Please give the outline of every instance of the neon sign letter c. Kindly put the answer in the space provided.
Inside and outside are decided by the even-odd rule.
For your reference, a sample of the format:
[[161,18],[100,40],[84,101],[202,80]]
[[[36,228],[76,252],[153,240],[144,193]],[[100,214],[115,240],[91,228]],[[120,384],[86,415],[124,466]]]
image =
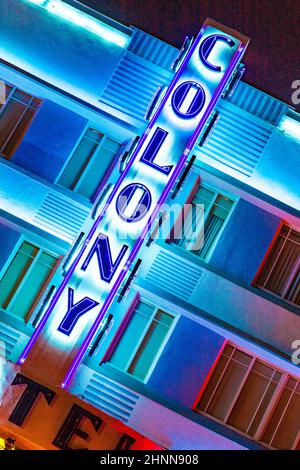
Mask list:
[[200,46],[199,51],[199,55],[202,62],[208,69],[213,70],[211,71],[221,72],[222,68],[220,66],[212,64],[212,63],[208,61],[208,57],[218,41],[221,41],[227,44],[231,48],[235,46],[235,42],[230,38],[227,36],[226,36],[218,34],[214,35],[211,35],[206,38],[202,43]]

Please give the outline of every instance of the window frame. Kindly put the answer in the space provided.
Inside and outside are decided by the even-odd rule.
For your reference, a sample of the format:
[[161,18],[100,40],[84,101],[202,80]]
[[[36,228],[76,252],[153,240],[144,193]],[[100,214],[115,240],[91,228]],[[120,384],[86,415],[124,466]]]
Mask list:
[[[13,135],[16,129],[20,123],[26,112],[30,108],[35,110],[34,114],[29,123],[26,129],[25,134],[26,134],[33,122],[37,115],[39,110],[40,110],[44,100],[41,98],[37,97],[30,92],[16,85],[10,83],[5,80],[1,79],[5,86],[9,86],[11,89],[9,93],[6,97],[6,101],[0,108],[0,121],[2,116],[5,111],[11,99],[18,102],[20,101],[14,98],[13,99],[13,95],[17,90],[31,96],[30,103],[26,105],[23,103],[20,103],[26,106],[10,134],[9,135],[3,147],[5,147]],[[0,156],[9,162],[13,158],[14,154],[10,157],[6,157],[2,152],[2,148],[0,148]],[[32,107],[31,104],[33,100],[39,100],[39,105],[35,108]],[[22,139],[19,144],[20,146]]]
[[[109,355],[104,362],[108,364],[116,370],[142,383],[146,384],[150,378],[171,336],[180,317],[178,314],[171,312],[152,303],[142,298],[139,298],[137,303],[132,311],[120,336],[116,344],[113,348]],[[165,313],[173,318],[172,324],[171,324],[163,341],[160,346],[146,375],[144,379],[140,379],[128,371],[130,367],[136,356],[143,341],[146,336],[149,329],[159,310]],[[145,304],[153,309],[151,316],[145,326],[141,335],[128,360],[126,364],[126,368],[122,370],[112,364],[110,361],[121,340],[123,335],[126,331],[126,329],[137,309],[140,303]],[[127,311],[130,310],[130,306]],[[126,313],[124,317],[126,319]]]
[[[283,296],[288,292],[293,280],[293,279],[287,282],[287,285],[284,290],[284,294],[282,296],[271,290],[264,287],[258,283],[259,278],[263,269],[267,265],[269,257],[280,235],[280,233],[284,226],[289,229],[289,233],[293,230],[300,234],[300,227],[295,227],[286,221],[285,220],[281,220],[278,227],[264,256],[257,272],[253,279],[251,285],[255,288],[270,295],[279,300],[295,308],[300,309],[300,305],[299,305]],[[271,267],[270,272],[265,283],[267,282],[273,273],[274,267],[283,249],[286,242],[286,240],[281,248],[279,253],[276,257],[275,263]],[[297,267],[300,266],[300,258],[297,265]],[[287,240],[289,238],[283,237]],[[290,274],[289,278],[292,276]]]
[[[295,380],[296,384],[295,389],[300,382],[300,378],[285,369],[270,362],[256,353],[229,340],[225,340],[209,372],[206,380],[201,388],[192,408],[194,412],[207,417],[236,432],[244,436],[249,439],[259,443],[272,450],[277,450],[279,449],[263,441],[263,436],[265,432],[287,384],[289,379]],[[273,376],[277,372],[282,374],[274,391],[272,398],[267,406],[262,419],[258,425],[254,437],[250,435],[227,422],[237,402],[249,376],[256,361],[261,363],[274,370]],[[206,411],[213,399],[230,363],[232,357],[236,349],[252,357],[247,369],[246,373],[233,397],[227,413],[223,421],[205,411],[200,410],[198,406],[212,377],[227,346],[234,348],[232,352],[224,370],[223,370],[210,398],[205,407]],[[278,422],[276,429],[273,434],[271,442],[273,441],[280,424],[284,418],[288,405],[294,395],[292,393]],[[300,446],[300,423],[299,430],[290,449],[291,450],[295,449]],[[263,397],[259,402],[248,428],[248,430],[251,426],[263,399]],[[269,385],[273,377],[269,381]]]
[[[64,164],[60,170],[56,178],[54,183],[65,190],[70,191],[87,200],[93,203],[97,199],[98,193],[99,188],[106,175],[110,176],[114,168],[109,168],[114,165],[118,159],[120,154],[118,151],[115,157],[114,157],[106,173],[100,181],[98,187],[92,197],[88,198],[78,192],[83,181],[85,179],[89,169],[96,159],[103,146],[108,139],[112,140],[116,142],[122,148],[122,144],[118,139],[98,130],[98,125],[88,122],[81,133],[79,137],[75,143],[69,155]],[[73,190],[67,187],[59,183],[59,181],[67,167],[70,163],[75,153],[83,139],[89,129],[92,129],[98,132],[102,136],[100,141],[96,149],[77,182]]]
[[[44,295],[50,282],[56,273],[59,266],[63,258],[63,256],[56,253],[48,249],[41,246],[41,244],[37,243],[29,238],[25,238],[22,234],[10,254],[0,272],[0,283],[5,275],[14,259],[20,250],[21,246],[25,242],[39,249],[37,254],[19,285],[15,290],[9,303],[6,308],[0,307],[0,311],[4,312],[12,318],[16,319],[20,321],[24,324],[30,324],[32,316],[43,295]],[[26,281],[26,279],[32,270],[40,256],[43,251],[50,255],[56,258],[57,260],[54,266],[47,277],[43,286],[37,296],[30,309],[24,318],[16,317],[13,312],[9,310],[9,306],[13,301],[19,291]]]
[[[210,203],[206,212],[204,215],[204,226],[216,201],[218,196],[222,196],[233,202],[232,203],[232,206],[229,211],[225,220],[219,232],[213,242],[211,250],[209,255],[206,260],[200,256],[196,254],[191,250],[187,250],[171,240],[171,234],[175,232],[176,226],[183,217],[183,210],[181,210],[179,215],[176,220],[172,228],[170,233],[166,239],[165,242],[169,245],[177,247],[181,252],[190,254],[194,260],[195,259],[200,260],[201,262],[209,264],[212,256],[216,248],[220,238],[227,225],[240,198],[239,196],[229,193],[226,190],[224,191],[208,184],[206,182],[202,183],[200,179],[200,183],[193,188],[186,199],[186,203],[192,204],[193,200],[197,193],[200,187],[204,188],[214,193],[213,199]],[[201,176],[198,174],[199,178]]]

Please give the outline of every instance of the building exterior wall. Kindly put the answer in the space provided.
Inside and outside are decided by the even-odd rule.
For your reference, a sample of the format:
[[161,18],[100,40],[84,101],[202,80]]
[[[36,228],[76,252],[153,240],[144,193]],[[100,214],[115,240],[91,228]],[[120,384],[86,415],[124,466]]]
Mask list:
[[[26,0],[3,0],[0,6],[0,79],[42,101],[12,157],[7,159],[0,148],[0,283],[24,241],[56,257],[58,264],[40,292],[28,316],[21,318],[14,315],[12,307],[2,305],[0,312],[0,335],[4,386],[14,390],[13,399],[3,403],[4,422],[0,423],[1,435],[14,434],[23,448],[55,448],[51,441],[73,403],[106,420],[110,431],[104,436],[89,428],[88,433],[94,433],[88,448],[115,448],[123,433],[130,433],[136,441],[133,448],[206,449],[266,449],[290,444],[269,444],[257,435],[252,436],[196,409],[226,346],[231,344],[299,381],[299,366],[291,362],[299,329],[299,302],[288,301],[270,290],[257,287],[259,275],[284,225],[300,232],[299,155],[300,141],[288,124],[291,120],[300,129],[299,116],[278,100],[240,81],[232,96],[221,97],[217,107],[218,117],[205,142],[198,142],[193,150],[194,164],[168,201],[176,203],[175,218],[180,215],[182,207],[202,187],[233,202],[221,229],[216,236],[210,255],[205,259],[170,242],[167,229],[157,241],[146,240],[139,256],[142,262],[126,292],[120,289],[109,310],[113,318],[104,334],[99,329],[68,391],[55,390],[59,397],[55,407],[40,399],[23,426],[12,425],[7,419],[20,397],[20,388],[9,385],[17,372],[51,389],[63,353],[53,348],[53,361],[47,374],[39,366],[38,356],[51,340],[51,331],[41,339],[32,358],[23,365],[15,365],[53,295],[63,280],[80,238],[87,234],[94,222],[105,188],[109,184],[115,184],[120,175],[120,161],[135,138],[141,135],[147,124],[147,110],[159,87],[168,86],[175,72],[170,67],[180,51],[137,29],[124,27],[71,1],[66,3],[121,36],[122,46],[113,43]],[[172,324],[159,346],[145,379],[136,378],[132,372],[116,368],[111,359],[141,302],[172,317]],[[62,185],[60,179],[89,128],[99,131],[103,144],[97,158],[104,154],[105,141],[113,142],[116,149],[105,175],[99,179],[99,190],[91,199]],[[41,438],[37,426],[38,420],[52,418],[47,433]],[[134,348],[139,340],[138,334],[130,344]]]

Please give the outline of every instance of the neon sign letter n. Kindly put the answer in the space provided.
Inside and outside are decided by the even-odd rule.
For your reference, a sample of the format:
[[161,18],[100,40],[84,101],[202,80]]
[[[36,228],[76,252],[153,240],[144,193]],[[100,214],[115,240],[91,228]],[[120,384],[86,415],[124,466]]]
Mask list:
[[117,258],[113,264],[111,253],[111,250],[109,242],[109,238],[104,234],[100,233],[93,245],[90,251],[81,268],[85,272],[94,254],[96,254],[97,258],[100,275],[101,279],[109,284],[115,272],[122,260],[122,259],[128,248],[128,246],[124,245],[119,253]]

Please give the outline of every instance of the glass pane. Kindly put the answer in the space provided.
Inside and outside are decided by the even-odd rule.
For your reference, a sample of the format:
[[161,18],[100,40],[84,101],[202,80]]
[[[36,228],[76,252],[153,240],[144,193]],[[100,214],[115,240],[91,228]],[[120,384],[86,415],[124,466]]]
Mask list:
[[172,316],[160,310],[159,309],[155,316],[155,320],[161,323],[167,327],[169,328],[171,325],[174,319]]
[[269,445],[272,445],[272,440],[280,419],[281,419],[282,416],[289,400],[292,394],[292,391],[285,388],[280,397],[279,401],[278,401],[275,409],[274,410],[270,420],[261,440]]
[[294,230],[291,230],[289,227],[283,226],[271,252],[259,277],[257,283],[261,286],[292,302],[300,305],[300,247],[299,242],[300,238],[300,234]]
[[[215,197],[215,193],[207,188],[200,187],[193,199],[193,205],[190,211],[185,216],[184,234],[181,236],[182,231],[180,226],[176,227],[175,239],[172,241],[185,249],[190,249],[194,254],[200,257],[204,260],[208,260],[215,246],[216,241],[219,235],[225,220],[228,215],[233,203],[232,201],[222,195],[218,195],[215,202],[206,218],[204,226],[204,237],[203,234],[203,226],[199,227],[198,234],[195,228],[196,213],[193,209],[196,204],[204,204],[204,213],[205,215]],[[197,224],[202,224],[199,212],[197,215]],[[194,240],[196,237],[196,244]]]
[[245,375],[247,371],[247,367],[244,366],[231,360],[231,361],[221,382],[218,387],[216,392],[206,412],[217,418],[221,420],[224,420],[231,405],[237,391],[240,386]]
[[293,241],[299,245],[300,243],[300,233],[294,230],[291,230],[289,237],[289,239]]
[[95,142],[100,143],[101,140],[103,136],[103,134],[102,134],[96,130],[91,128],[88,128],[85,134],[85,137],[94,141]]
[[253,357],[249,355],[244,352],[237,349],[236,349],[233,355],[233,359],[241,364],[246,366],[250,365],[252,358]]
[[276,261],[274,265],[274,269],[271,275],[265,285],[266,288],[279,295],[282,295],[286,286],[299,258],[300,252],[300,248],[292,242],[288,240],[286,240],[284,247],[280,255]]
[[215,391],[219,381],[228,363],[229,359],[227,356],[223,355],[222,356],[218,362],[208,383],[197,407],[198,409],[202,411],[206,411],[207,406]]
[[220,195],[217,198],[215,205],[216,205],[219,207],[225,209],[228,213],[231,209],[233,204],[233,201],[224,196]]
[[23,242],[19,250],[20,251],[27,254],[32,257],[33,257],[38,253],[39,249],[36,247],[32,245],[27,242]]
[[32,99],[32,96],[20,90],[16,89],[12,95],[15,100],[19,101],[25,105],[29,105]]
[[10,92],[11,94],[12,87],[8,85],[0,78],[0,111],[2,108],[6,103],[9,98]]
[[137,353],[128,370],[128,372],[132,374],[137,378],[144,380],[151,367],[156,356],[169,330],[169,327],[161,323],[158,323],[156,320],[162,316],[166,315],[166,318],[170,316],[161,312],[160,312],[157,319],[157,316],[156,316],[142,342]]
[[[105,175],[109,168],[112,162],[120,148],[120,145],[114,142],[107,139],[105,143],[97,152],[97,154],[89,167],[83,177],[78,188],[78,193],[90,199],[91,199],[97,190],[99,186],[101,181]],[[111,143],[116,144],[111,146]]]
[[289,404],[283,414],[280,424],[278,422],[279,415],[277,418],[277,422],[279,426],[273,439],[271,445],[278,449],[291,449],[296,438],[300,430],[300,397],[299,393],[294,393]]
[[271,381],[267,388],[265,393],[262,398],[260,405],[256,412],[249,429],[247,432],[249,435],[254,436],[258,429],[264,417],[271,400],[272,399],[277,387],[278,383],[273,381]]
[[269,275],[269,273],[271,278],[272,274],[272,272],[270,275],[270,271],[274,272],[273,271],[273,267],[277,257],[282,249],[285,242],[285,238],[278,236],[278,237],[275,242],[266,261],[257,280],[257,284],[262,287],[265,287],[265,285]]
[[38,109],[41,103],[41,100],[37,99],[33,99],[30,105],[30,107],[32,107],[34,109]]
[[297,385],[297,381],[293,378],[290,377],[287,383],[286,388],[290,391],[294,391],[294,390]]
[[98,146],[98,143],[86,137],[86,134],[79,144],[62,174],[59,180],[59,184],[63,186],[73,190],[78,182],[94,153]]
[[[200,257],[204,260],[207,260],[211,254],[215,246],[215,243],[222,228],[224,221],[228,215],[233,203],[232,201],[222,195],[218,195],[214,204],[206,218],[203,237],[203,220],[200,216],[200,211],[198,211],[197,218],[197,223],[195,223],[196,217],[196,213],[193,209],[198,205],[203,205],[202,213],[207,214],[208,209],[217,194],[213,191],[201,186],[193,198],[191,210],[185,214],[184,227],[184,232],[182,236],[182,229],[179,223],[175,230],[173,242],[185,249],[189,249],[196,255]],[[195,225],[200,224],[199,230],[195,229]]]
[[222,196],[218,196],[216,202],[213,206],[212,210],[212,214],[217,217],[223,219],[221,220],[225,220],[231,208],[233,203],[227,199],[226,199]]
[[[53,257],[43,252],[32,269],[28,274],[25,281],[18,292],[16,294],[9,308],[10,312],[19,317],[25,319],[34,305],[40,293],[46,286],[46,282],[57,260]],[[50,266],[46,264],[50,262]]]
[[137,310],[133,315],[122,336],[109,361],[113,365],[119,369],[125,370],[129,360],[141,337],[149,320],[147,316],[141,315]]
[[43,252],[42,252],[38,260],[38,264],[42,264],[51,269],[53,269],[55,266],[57,262],[57,258],[47,253]]
[[35,110],[31,109],[32,108],[27,108],[14,130],[13,133],[8,140],[2,150],[2,154],[8,158],[11,158],[17,149],[23,138],[26,132],[35,113]]
[[34,257],[38,252],[38,248],[35,247],[25,242],[21,246],[18,252],[0,282],[0,304],[2,308],[7,308],[16,290],[20,284],[32,263]]
[[14,129],[22,115],[25,109],[24,105],[14,100],[9,100],[0,117],[0,151],[3,155],[3,148],[12,134],[13,134]]
[[[271,373],[273,374],[273,369],[263,365],[264,371],[270,377],[263,375],[253,368],[250,373],[233,409],[227,423],[245,432],[247,432],[253,418],[258,415],[262,418],[263,414],[275,390],[276,386],[274,383],[269,385]],[[252,434],[256,432],[256,427],[252,427]],[[259,420],[257,420],[255,425],[259,425]],[[256,369],[262,369],[259,365]]]
[[201,249],[193,252],[200,257],[205,260],[209,257],[214,247],[214,243],[221,229],[224,222],[221,218],[217,217],[211,213],[210,213],[205,223],[204,234],[204,241],[203,245]]
[[137,307],[136,310],[136,312],[143,316],[147,317],[149,319],[151,318],[154,312],[155,308],[154,306],[143,302],[140,302]]
[[[269,380],[272,379],[273,376],[275,371],[274,368],[271,367],[257,360],[254,365],[253,370],[254,371],[258,374],[262,375],[264,377]],[[274,376],[277,377],[278,377],[278,375]]]
[[234,351],[234,347],[229,344],[228,343],[225,347],[223,352],[222,355],[229,357],[231,356],[233,351]]
[[200,186],[193,199],[193,203],[198,204],[203,204],[206,211],[209,206],[214,198],[215,196],[215,192],[208,189],[204,187]]
[[296,270],[295,275],[292,280],[288,291],[287,292],[285,296],[286,299],[298,305],[300,305],[300,266],[297,271]]
[[178,245],[186,249],[192,250],[196,247],[197,249],[202,247],[203,243],[204,213],[203,205],[197,204],[197,206],[193,203],[189,206],[185,206],[184,210],[182,211],[181,218],[177,221],[176,226],[174,231],[173,242]]
[[289,235],[291,231],[292,230],[288,227],[284,225],[284,227],[283,225],[280,231],[280,235],[284,236],[285,237],[289,236]]

